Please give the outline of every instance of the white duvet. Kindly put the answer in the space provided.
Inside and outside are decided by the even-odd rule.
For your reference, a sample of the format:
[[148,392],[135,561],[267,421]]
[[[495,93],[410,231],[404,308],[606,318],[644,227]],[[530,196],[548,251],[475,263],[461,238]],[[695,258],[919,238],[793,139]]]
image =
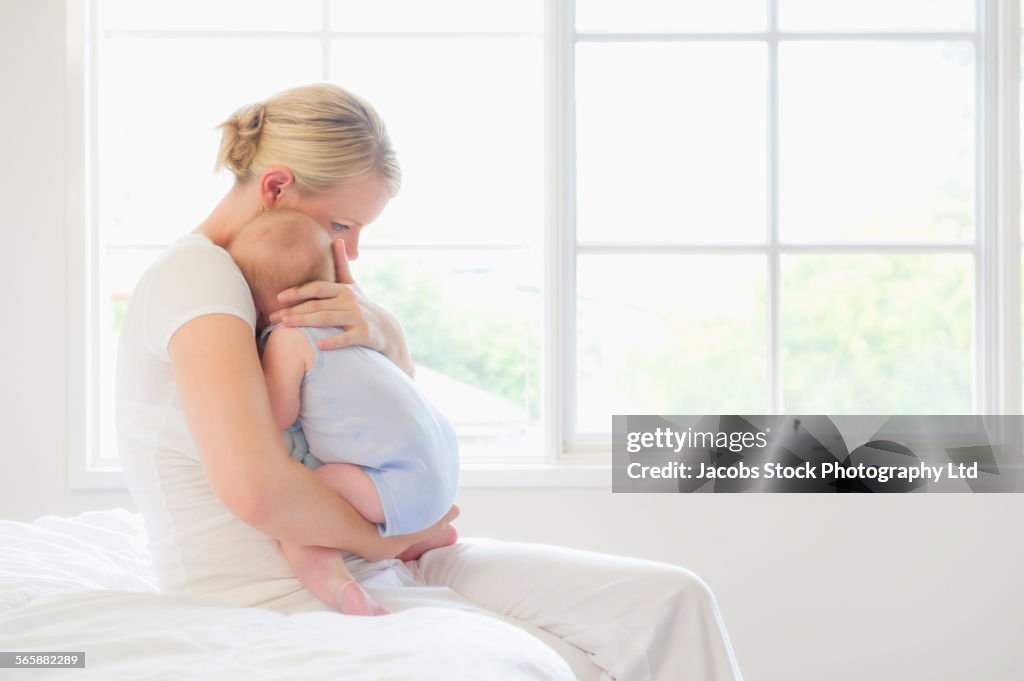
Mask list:
[[159,679],[238,679],[466,681],[573,680],[567,664],[531,635],[488,618],[474,618],[472,627],[459,612],[432,607],[414,608],[383,617],[351,617],[326,611],[287,615],[261,609],[229,607],[201,599],[159,595],[148,557],[144,528],[140,516],[123,510],[84,513],[72,518],[43,517],[30,524],[0,520],[0,651],[85,652],[85,669],[0,669],[0,679],[74,679],[78,680]]

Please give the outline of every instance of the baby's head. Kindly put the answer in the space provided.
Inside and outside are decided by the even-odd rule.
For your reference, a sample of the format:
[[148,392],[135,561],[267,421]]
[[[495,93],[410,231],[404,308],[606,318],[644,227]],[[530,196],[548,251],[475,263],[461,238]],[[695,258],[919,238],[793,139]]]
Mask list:
[[301,212],[289,209],[276,209],[260,214],[244,226],[227,249],[246,278],[258,312],[257,328],[261,329],[269,323],[268,316],[282,306],[277,300],[277,294],[283,290],[315,280],[334,281],[335,275],[330,236],[313,218]]

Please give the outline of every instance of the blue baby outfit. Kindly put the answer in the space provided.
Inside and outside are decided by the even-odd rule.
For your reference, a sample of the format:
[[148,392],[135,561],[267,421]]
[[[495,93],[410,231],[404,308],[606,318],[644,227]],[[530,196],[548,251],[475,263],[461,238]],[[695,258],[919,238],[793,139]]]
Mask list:
[[[425,399],[414,382],[382,354],[364,347],[354,346],[322,352],[316,345],[317,339],[330,337],[342,331],[335,327],[297,327],[307,336],[316,354],[316,364],[306,374],[301,385],[299,417],[300,434],[294,425],[290,430],[294,441],[300,443],[303,434],[314,459],[307,455],[302,462],[313,469],[322,463],[353,463],[361,466],[376,485],[386,521],[378,525],[381,536],[405,534],[425,529],[443,517],[454,501],[459,481],[459,458],[456,434],[447,419]],[[263,345],[276,324],[265,328],[260,337],[260,349]]]

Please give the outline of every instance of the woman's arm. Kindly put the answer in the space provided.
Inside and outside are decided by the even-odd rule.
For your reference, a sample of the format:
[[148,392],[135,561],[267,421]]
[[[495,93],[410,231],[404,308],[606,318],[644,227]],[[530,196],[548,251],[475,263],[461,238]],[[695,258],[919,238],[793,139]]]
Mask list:
[[219,498],[238,517],[275,538],[295,543],[345,549],[371,560],[393,557],[409,546],[430,536],[459,514],[456,506],[437,524],[422,532],[394,537],[381,537],[375,525],[362,518],[354,508],[323,485],[307,468],[287,457],[279,432],[275,427],[251,329],[241,318],[224,314],[209,314],[192,319],[177,330],[169,341],[168,350],[181,403],[208,479]]

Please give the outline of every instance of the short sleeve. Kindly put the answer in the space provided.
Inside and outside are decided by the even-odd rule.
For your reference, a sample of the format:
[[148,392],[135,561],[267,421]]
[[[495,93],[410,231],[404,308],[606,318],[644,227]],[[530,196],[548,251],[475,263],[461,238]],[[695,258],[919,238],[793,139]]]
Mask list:
[[169,359],[167,349],[170,339],[178,329],[191,320],[204,315],[220,313],[233,315],[243,319],[255,332],[256,312],[249,288],[243,275],[228,253],[203,236],[194,234],[184,237],[169,248],[151,268],[140,283],[145,287],[142,293],[145,341],[153,353],[165,361]]

